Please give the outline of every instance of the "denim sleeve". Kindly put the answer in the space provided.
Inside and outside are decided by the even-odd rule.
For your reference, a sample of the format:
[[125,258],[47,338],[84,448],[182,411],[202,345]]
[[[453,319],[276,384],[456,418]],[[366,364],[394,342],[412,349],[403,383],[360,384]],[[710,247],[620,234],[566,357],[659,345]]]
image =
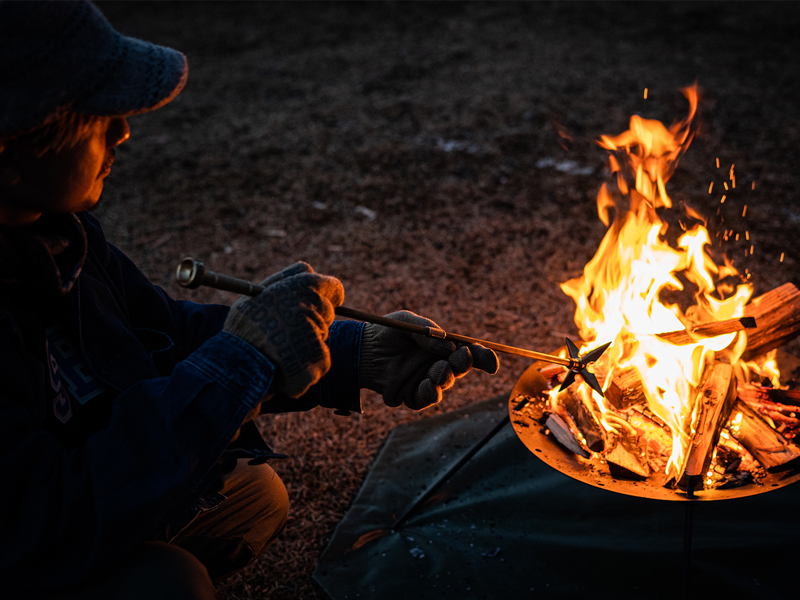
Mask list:
[[166,333],[174,344],[176,361],[183,360],[209,339],[221,331],[229,310],[229,306],[213,304],[201,304],[188,301],[175,301],[160,287],[152,283],[125,254],[106,240],[99,222],[90,214],[82,212],[79,216],[86,231],[90,256],[84,268],[85,272],[95,263],[102,265],[102,273],[97,273],[115,294],[118,304],[124,307],[132,325],[138,328],[145,328]]
[[334,321],[330,328],[327,342],[331,355],[331,370],[302,396],[295,399],[279,395],[261,405],[261,413],[273,413],[303,411],[319,406],[336,409],[337,414],[347,415],[351,412],[361,412],[359,372],[360,346],[364,323],[356,321]]

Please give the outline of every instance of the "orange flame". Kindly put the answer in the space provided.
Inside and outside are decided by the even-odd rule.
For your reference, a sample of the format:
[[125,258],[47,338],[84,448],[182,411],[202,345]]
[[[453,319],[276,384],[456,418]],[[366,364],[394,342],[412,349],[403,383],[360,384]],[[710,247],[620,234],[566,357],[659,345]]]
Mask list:
[[[658,121],[631,116],[629,130],[615,137],[602,136],[599,145],[610,151],[609,167],[616,176],[617,190],[628,202],[627,210],[620,210],[621,204],[607,184],[602,185],[597,198],[598,216],[609,228],[595,255],[584,268],[583,276],[566,282],[560,288],[576,302],[575,321],[589,350],[609,341],[615,342],[598,363],[598,373],[606,374],[601,384],[606,390],[616,370],[632,366],[639,370],[650,410],[668,424],[673,434],[673,449],[666,473],[677,473],[690,438],[694,396],[701,379],[705,363],[711,353],[726,353],[732,364],[739,360],[746,344],[746,335],[742,332],[700,339],[691,344],[678,346],[656,337],[658,333],[679,330],[696,323],[740,317],[752,293],[750,284],[716,286],[715,281],[738,273],[728,260],[719,268],[705,250],[710,238],[703,218],[693,210],[687,209],[689,216],[703,223],[695,225],[680,237],[674,249],[664,238],[668,225],[658,217],[657,209],[669,209],[673,203],[666,190],[666,184],[693,139],[692,122],[697,110],[698,95],[696,85],[681,90],[689,102],[689,115],[668,128]],[[660,298],[662,290],[683,290],[679,273],[695,287],[695,305],[684,313],[678,304],[665,304]],[[579,392],[601,416],[612,409],[587,386],[581,383]],[[614,429],[614,419],[602,420],[608,430]],[[611,210],[616,216],[611,223]]]

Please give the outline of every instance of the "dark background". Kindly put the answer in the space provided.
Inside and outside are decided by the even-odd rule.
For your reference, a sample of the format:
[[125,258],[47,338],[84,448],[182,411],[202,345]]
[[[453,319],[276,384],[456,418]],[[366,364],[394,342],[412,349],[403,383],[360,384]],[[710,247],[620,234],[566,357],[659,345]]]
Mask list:
[[[716,260],[726,251],[740,271],[751,273],[757,295],[788,281],[799,283],[797,236],[800,210],[797,206],[800,78],[797,3],[233,3],[99,3],[119,31],[181,50],[188,56],[191,77],[183,93],[169,107],[131,120],[132,138],[120,148],[98,213],[109,239],[130,255],[151,279],[180,298],[229,303],[235,298],[222,292],[180,290],[172,281],[173,268],[186,254],[202,259],[212,269],[257,281],[299,259],[343,280],[349,306],[383,314],[403,307],[427,315],[450,331],[547,351],[562,345],[565,333],[577,337],[572,304],[557,285],[580,274],[606,232],[594,208],[597,191],[607,176],[604,151],[594,143],[601,134],[621,134],[633,113],[669,123],[684,116],[688,105],[678,90],[697,80],[702,91],[698,135],[666,188],[676,203],[684,202],[708,217],[712,237],[723,228],[749,232],[750,240],[714,246]],[[294,509],[282,538],[253,566],[219,588],[224,598],[320,598],[309,577],[317,556],[357,490],[379,445],[393,426],[510,391],[528,362],[504,357],[499,375],[471,374],[437,406],[422,413],[385,409],[377,396],[364,394],[364,416],[336,417],[324,410],[272,417],[260,424],[275,448],[294,457],[275,466],[288,486]],[[738,184],[721,206],[718,192],[733,162]]]

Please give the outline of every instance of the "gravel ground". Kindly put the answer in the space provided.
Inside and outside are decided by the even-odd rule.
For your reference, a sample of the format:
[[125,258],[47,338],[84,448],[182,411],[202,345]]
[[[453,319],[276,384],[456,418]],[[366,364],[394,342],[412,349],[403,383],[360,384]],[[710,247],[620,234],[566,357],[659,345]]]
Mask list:
[[[189,254],[216,270],[256,281],[299,259],[344,281],[349,306],[381,314],[404,308],[425,314],[450,331],[543,350],[558,348],[565,334],[577,335],[571,303],[557,285],[579,274],[606,231],[594,209],[597,191],[606,177],[604,152],[594,142],[602,134],[619,134],[633,113],[670,122],[684,116],[687,106],[678,89],[697,80],[702,90],[698,136],[668,186],[671,196],[710,217],[711,236],[721,229],[749,230],[750,239],[714,247],[751,274],[757,295],[788,281],[800,283],[796,243],[800,89],[800,41],[795,32],[800,10],[795,3],[358,3],[100,3],[103,11],[121,32],[183,50],[190,61],[190,83],[174,103],[155,113],[131,119],[132,139],[120,148],[98,213],[109,239],[128,253],[150,278],[179,298],[230,304],[235,298],[223,292],[180,290],[172,281],[174,266]],[[421,413],[386,409],[377,395],[364,394],[364,415],[342,418],[323,410],[265,418],[260,425],[274,446],[293,457],[275,465],[289,490],[293,508],[285,533],[257,563],[220,586],[222,598],[323,598],[309,578],[315,561],[358,489],[377,449],[393,426],[510,391],[528,362],[504,356],[501,370],[494,378],[478,373],[461,380],[441,404]],[[713,180],[718,191],[733,162],[739,185],[723,206],[707,189]]]

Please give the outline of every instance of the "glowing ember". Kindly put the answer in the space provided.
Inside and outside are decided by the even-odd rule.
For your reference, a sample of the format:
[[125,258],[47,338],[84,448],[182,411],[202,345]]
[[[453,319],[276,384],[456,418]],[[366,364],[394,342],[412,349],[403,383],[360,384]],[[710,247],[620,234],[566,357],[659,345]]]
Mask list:
[[[609,228],[592,260],[586,265],[582,276],[560,286],[576,303],[575,321],[586,344],[582,353],[612,340],[613,344],[596,366],[596,373],[605,391],[616,373],[633,366],[642,379],[648,409],[670,427],[673,445],[666,470],[668,476],[678,476],[692,433],[697,411],[696,392],[701,383],[706,362],[715,357],[731,363],[741,379],[757,365],[739,360],[747,344],[744,330],[708,338],[692,335],[694,343],[674,345],[655,334],[689,328],[697,324],[741,317],[752,292],[751,284],[719,284],[723,279],[739,274],[728,261],[718,267],[705,250],[710,238],[701,216],[686,207],[687,216],[698,224],[681,226],[685,231],[673,247],[666,241],[667,225],[658,215],[658,210],[673,207],[665,185],[693,138],[692,122],[697,106],[697,90],[695,86],[682,90],[690,105],[687,117],[666,128],[661,122],[632,116],[629,130],[615,137],[602,136],[599,145],[609,151],[609,165],[617,184],[601,186],[597,199],[598,216]],[[576,393],[596,413],[607,432],[621,433],[623,426],[611,406],[582,382],[579,387],[562,393]],[[662,291],[684,289],[684,280],[694,287],[694,305],[684,312],[679,305],[663,302]],[[777,383],[777,370],[773,360],[767,370]],[[555,408],[559,393],[553,389],[550,404]],[[732,164],[728,179],[736,185]]]

